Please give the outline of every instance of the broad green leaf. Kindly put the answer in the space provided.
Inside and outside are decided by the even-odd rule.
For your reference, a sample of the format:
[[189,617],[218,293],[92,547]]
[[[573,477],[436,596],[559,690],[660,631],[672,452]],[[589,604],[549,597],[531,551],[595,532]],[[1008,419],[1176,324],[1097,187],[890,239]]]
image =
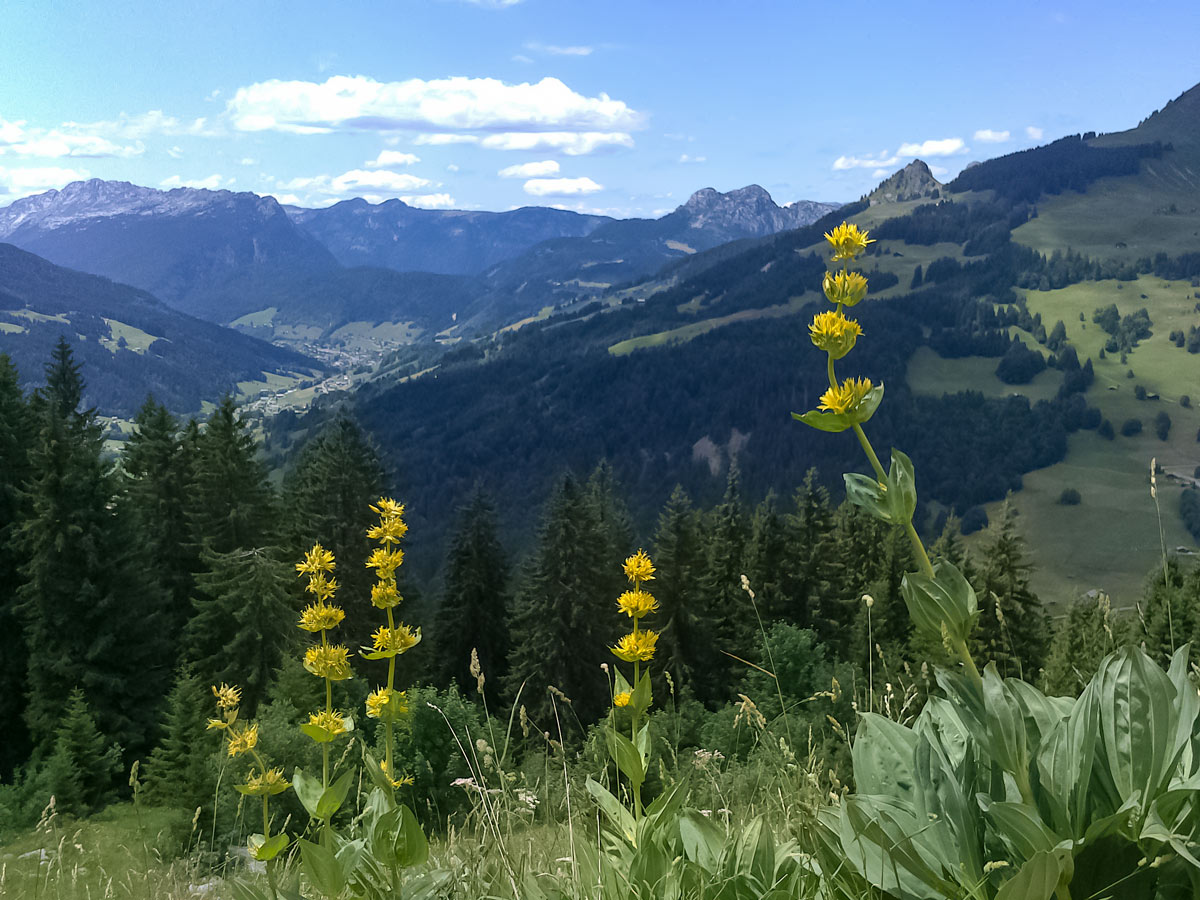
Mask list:
[[998,835],[1022,861],[1030,860],[1038,852],[1054,850],[1061,840],[1043,822],[1035,809],[1023,803],[1002,801],[994,803],[989,796],[981,794],[976,799]]
[[892,447],[887,484],[887,498],[893,524],[902,525],[911,521],[915,510],[917,496],[916,492],[914,468],[909,456]]
[[1029,751],[1026,734],[1024,714],[1008,686],[999,676],[994,663],[989,663],[983,674],[983,685],[988,733],[988,748],[992,759],[1005,770],[1017,778],[1019,784],[1029,782]]
[[1093,776],[1100,739],[1098,722],[1099,718],[1098,689],[1094,678],[1076,702],[1066,720],[1053,727],[1040,744],[1036,763],[1039,779],[1039,798],[1051,811],[1051,824],[1057,833],[1079,837],[1095,814],[1090,798]]
[[592,796],[613,827],[631,843],[635,842],[636,834],[636,828],[633,816],[610,792],[589,776],[586,781],[587,790]]
[[792,413],[793,418],[819,430],[827,432],[836,433],[847,430],[853,426],[854,422],[852,418],[844,414],[813,410],[802,414]]
[[261,833],[251,834],[248,840],[248,849],[255,860],[266,862],[272,859],[288,847],[290,842],[287,833],[281,833],[273,836],[269,839],[265,839]]
[[604,728],[607,745],[610,755],[621,772],[635,785],[639,785],[645,781],[644,759],[638,749],[629,738],[612,727]]
[[955,897],[962,893],[959,886],[945,877],[941,870],[941,861],[928,847],[930,831],[948,827],[946,822],[921,821],[910,804],[881,797],[849,795],[840,809],[839,836],[844,857],[866,881],[878,888],[905,897]]
[[645,712],[650,706],[652,702],[651,685],[651,681],[649,671],[642,673],[642,674],[632,692],[630,702],[630,706],[640,714]]
[[911,729],[878,714],[866,713],[861,716],[852,750],[853,769],[859,793],[884,795],[899,799],[911,800],[914,788],[913,765],[917,736]]
[[420,825],[411,809],[406,805],[401,805],[398,810],[399,814],[399,826],[396,832],[395,845],[395,854],[398,865],[405,868],[421,865],[427,861],[429,854],[428,842]]
[[1062,721],[1068,717],[1077,702],[1075,698],[1065,697],[1048,697],[1031,684],[1020,679],[1010,678],[1004,681],[1011,694],[1020,706],[1025,718],[1026,737],[1030,747],[1031,753],[1035,753],[1042,740]]
[[316,810],[324,789],[320,780],[310,777],[298,767],[294,771],[292,779],[292,786],[299,800],[311,817],[319,818],[316,814]]
[[914,625],[928,636],[942,642],[944,626],[952,639],[963,642],[967,640],[979,615],[977,600],[974,590],[954,565],[945,560],[939,560],[934,566],[934,578],[914,573],[907,573],[902,581],[901,590]]
[[234,900],[270,900],[267,894],[256,886],[240,879],[235,879],[229,882]]
[[314,817],[323,821],[329,820],[342,805],[354,781],[354,771],[348,771],[322,792],[317,802]]
[[843,477],[847,500],[880,520],[894,524],[892,517],[892,511],[885,487],[873,478],[859,473],[845,473]]
[[709,818],[694,809],[686,809],[681,814],[679,820],[680,835],[686,857],[699,865],[709,874],[714,873],[721,857],[725,839],[724,830]]
[[1057,888],[1063,871],[1061,862],[1055,854],[1047,851],[1040,851],[1022,866],[1015,876],[1007,881],[996,894],[996,900],[1050,900]]
[[300,838],[297,842],[300,848],[302,869],[309,882],[326,897],[335,898],[341,893],[345,886],[342,870],[332,849]]
[[949,827],[928,829],[924,834],[925,843],[937,856],[943,871],[949,874],[968,890],[983,880],[983,860],[980,853],[982,837],[979,833],[981,825],[976,804],[969,799],[966,792],[974,781],[974,756],[966,757],[961,772],[952,767],[940,747],[927,734],[919,737],[914,755],[915,809],[919,820],[945,823]]

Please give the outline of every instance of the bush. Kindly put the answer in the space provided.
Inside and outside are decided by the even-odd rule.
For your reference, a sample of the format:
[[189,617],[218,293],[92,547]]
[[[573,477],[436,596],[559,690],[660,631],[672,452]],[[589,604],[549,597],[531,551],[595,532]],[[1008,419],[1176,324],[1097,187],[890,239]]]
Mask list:
[[[1113,440],[1115,436],[1114,428],[1112,423],[1109,419],[1104,419],[1099,426],[1097,431],[1100,436],[1108,440]],[[1200,440],[1200,435],[1198,435],[1198,440]]]
[[1132,418],[1125,421],[1120,428],[1120,432],[1123,436],[1128,437],[1134,436],[1141,433],[1143,426],[1141,420],[1136,418]]
[[1058,502],[1061,505],[1079,505],[1081,501],[1081,496],[1079,491],[1073,488],[1066,488],[1061,493]]
[[1185,394],[1179,398],[1179,403],[1181,407],[1186,408],[1191,408],[1191,401],[1190,396]]
[[962,517],[961,524],[961,534],[967,535],[983,529],[987,527],[989,523],[988,517],[985,509],[979,505],[969,508]]
[[1139,384],[1134,386],[1134,394],[1136,399],[1140,401],[1146,400],[1147,396],[1147,390],[1143,385]]
[[996,376],[1005,383],[1012,385],[1026,384],[1047,367],[1042,353],[1027,348],[1021,341],[1013,341],[995,371]]
[[1159,411],[1155,418],[1155,432],[1158,438],[1163,441],[1167,441],[1171,428],[1171,420],[1169,415],[1164,411]]
[[1188,488],[1180,493],[1180,514],[1184,524],[1195,541],[1200,542],[1200,492],[1193,488]]

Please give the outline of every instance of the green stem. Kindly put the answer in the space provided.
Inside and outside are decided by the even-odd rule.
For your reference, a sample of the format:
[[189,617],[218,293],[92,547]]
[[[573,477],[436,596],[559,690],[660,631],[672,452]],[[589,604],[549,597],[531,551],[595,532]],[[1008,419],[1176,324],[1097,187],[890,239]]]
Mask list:
[[[642,809],[640,787],[639,783],[631,784],[633,795],[635,820],[642,817]],[[637,736],[639,715],[635,706],[632,716],[631,736],[633,747],[637,749]],[[640,661],[634,660],[634,679],[633,688],[636,693],[640,677]],[[635,637],[639,632],[639,623],[636,616],[633,621]],[[634,585],[635,592],[639,589],[640,583],[635,580]]]
[[982,678],[966,644],[965,641],[960,641],[955,648],[958,656],[962,660],[965,670],[982,696],[983,686]]
[[871,444],[860,424],[854,423],[853,429],[862,447],[870,462],[879,482],[886,484],[887,477],[886,473]]
[[269,825],[268,802],[268,795],[264,794],[262,798],[263,808],[263,830],[264,840],[270,837]]

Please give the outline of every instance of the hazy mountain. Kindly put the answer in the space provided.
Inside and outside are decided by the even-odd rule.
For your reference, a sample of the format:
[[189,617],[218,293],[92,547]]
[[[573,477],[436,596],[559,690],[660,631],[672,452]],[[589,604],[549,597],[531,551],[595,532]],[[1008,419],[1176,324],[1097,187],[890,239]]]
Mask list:
[[416,271],[457,275],[474,274],[548,239],[585,236],[612,219],[543,207],[527,207],[505,212],[418,209],[396,199],[373,205],[358,197],[323,209],[284,208],[301,229],[324,245],[342,265],[384,267],[399,271]]
[[0,239],[61,265],[113,279],[150,292],[168,304],[213,321],[228,320],[222,309],[215,308],[209,296],[233,278],[313,273],[340,268],[336,260],[322,245],[296,227],[274,199],[253,194],[183,188],[159,191],[122,182],[108,182],[95,179],[19,200],[0,211]]
[[0,352],[7,353],[16,364],[26,385],[38,384],[55,342],[63,335],[70,342],[88,380],[85,402],[108,414],[131,415],[150,393],[179,414],[198,411],[203,400],[216,401],[240,382],[262,380],[264,372],[310,375],[321,368],[320,364],[301,355],[175,311],[145,292],[110,280],[60,267],[7,243],[0,243]]

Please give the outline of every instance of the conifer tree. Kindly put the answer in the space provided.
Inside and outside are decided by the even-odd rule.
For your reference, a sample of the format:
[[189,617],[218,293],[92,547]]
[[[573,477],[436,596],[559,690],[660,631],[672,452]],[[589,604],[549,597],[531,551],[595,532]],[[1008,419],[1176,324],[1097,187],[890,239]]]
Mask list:
[[225,554],[235,550],[266,546],[274,535],[271,492],[252,437],[231,396],[227,395],[195,437],[195,463],[189,512],[192,528],[197,540],[212,553]]
[[90,711],[83,691],[77,688],[71,691],[55,733],[52,753],[47,761],[44,775],[47,786],[55,798],[57,810],[82,817],[97,811],[113,799],[117,776],[122,769],[120,748],[101,734]]
[[213,697],[209,686],[189,667],[182,667],[178,672],[168,697],[160,740],[146,763],[145,771],[149,794],[155,801],[191,809],[211,800],[211,785],[207,777],[206,761],[220,743],[206,726],[213,707]]
[[1140,607],[1146,653],[1165,666],[1179,647],[1193,639],[1195,624],[1200,618],[1200,584],[1195,577],[1185,577],[1176,557],[1167,561],[1165,572],[1161,564],[1154,567],[1149,574]]
[[[888,539],[889,526],[847,501],[838,507],[833,517],[833,527],[829,544],[828,582],[811,607],[810,626],[838,657],[859,659],[863,650],[856,630],[845,626],[858,618],[864,597],[878,577],[881,558],[880,550]],[[887,616],[890,612],[875,606],[871,615]]]
[[785,518],[779,513],[775,495],[771,490],[756,508],[751,521],[749,538],[746,548],[743,569],[755,594],[755,602],[765,625],[786,615],[790,604],[784,594],[789,564]]
[[[571,699],[582,722],[593,721],[609,703],[608,692],[600,664],[614,659],[608,649],[619,629],[614,596],[596,586],[607,583],[607,573],[600,571],[594,547],[588,545],[597,537],[586,493],[570,473],[559,482],[544,511],[535,552],[525,567],[515,598],[511,625],[512,643],[508,684],[510,697],[523,687],[521,701],[540,729],[554,730],[554,710],[548,688],[555,687]],[[573,717],[560,700],[557,705],[564,732]]]
[[86,692],[98,726],[106,741],[115,741],[135,755],[144,750],[162,697],[162,671],[168,658],[158,614],[163,602],[159,588],[146,574],[146,566],[128,519],[114,505],[114,481],[109,464],[102,458],[102,435],[93,410],[79,411],[84,385],[68,345],[61,338],[47,367],[47,386],[35,396],[36,434],[31,455],[30,514],[18,532],[25,559],[19,596],[28,653],[28,704],[25,715],[35,746],[49,752],[68,692],[78,687]]
[[1108,595],[1102,593],[1095,597],[1082,597],[1071,603],[1063,617],[1056,623],[1048,652],[1044,675],[1044,689],[1051,696],[1079,696],[1097,670],[1104,657],[1126,643],[1129,638],[1128,624],[1124,618],[1113,613]]
[[204,571],[196,580],[201,594],[193,601],[196,611],[187,628],[186,639],[188,658],[203,683],[237,683],[242,689],[242,710],[247,719],[254,716],[285,650],[294,641],[297,610],[292,594],[294,573],[288,565],[274,558],[268,549],[250,549],[219,553],[205,552]]
[[192,612],[190,601],[194,586],[194,576],[200,565],[187,512],[193,464],[189,446],[182,439],[179,423],[163,405],[148,397],[134,420],[135,430],[123,449],[121,462],[126,502],[138,530],[138,539],[145,552],[148,564],[168,595],[162,623],[166,634],[180,636]]
[[[344,639],[352,647],[369,643],[376,615],[369,601],[373,576],[363,563],[373,548],[366,531],[378,521],[370,508],[385,492],[385,476],[376,447],[351,417],[343,411],[302,449],[296,467],[285,483],[283,506],[286,513],[284,544],[288,558],[299,558],[318,541],[338,559],[339,600],[347,614],[343,623]],[[401,589],[407,597],[412,592]]]
[[997,523],[992,526],[992,536],[984,555],[983,566],[976,588],[980,614],[976,637],[982,660],[995,661],[1001,675],[1036,680],[1043,661],[1049,623],[1039,599],[1031,590],[1028,577],[1031,566],[1025,555],[1024,542],[1017,529],[1016,512],[1009,497],[1005,502]]
[[740,491],[740,476],[736,463],[731,463],[723,502],[707,515],[706,565],[702,583],[702,615],[711,625],[711,639],[713,662],[697,673],[700,692],[707,699],[725,699],[733,670],[733,662],[726,653],[746,658],[755,645],[753,638],[754,625],[753,612],[741,583],[743,563],[748,536],[746,518]]
[[828,491],[820,485],[816,469],[809,469],[802,484],[795,496],[795,511],[785,519],[788,566],[782,591],[789,607],[781,613],[785,619],[803,627],[812,627],[815,621],[821,618],[830,577],[833,518]]
[[508,564],[498,537],[495,508],[481,486],[477,486],[470,500],[459,510],[459,521],[448,552],[444,594],[438,618],[436,644],[442,684],[455,682],[465,697],[475,688],[475,680],[469,673],[471,652],[476,649],[482,672],[498,686],[506,673],[509,648],[508,623]]
[[700,592],[705,567],[699,531],[699,518],[682,486],[677,484],[659,517],[655,538],[653,559],[656,569],[652,592],[659,603],[658,620],[663,623],[656,658],[664,670],[670,672],[681,691],[692,688],[697,667],[709,664],[708,656],[711,652],[710,632],[701,618]]
[[32,416],[19,385],[18,373],[6,354],[0,354],[0,733],[5,736],[0,742],[0,782],[7,781],[16,766],[26,758],[30,749],[28,733],[23,720],[27,658],[22,625],[18,612],[17,587],[21,579],[20,570],[23,560],[17,536],[22,522],[28,515],[28,496],[24,489],[31,473],[29,458],[33,425]]

